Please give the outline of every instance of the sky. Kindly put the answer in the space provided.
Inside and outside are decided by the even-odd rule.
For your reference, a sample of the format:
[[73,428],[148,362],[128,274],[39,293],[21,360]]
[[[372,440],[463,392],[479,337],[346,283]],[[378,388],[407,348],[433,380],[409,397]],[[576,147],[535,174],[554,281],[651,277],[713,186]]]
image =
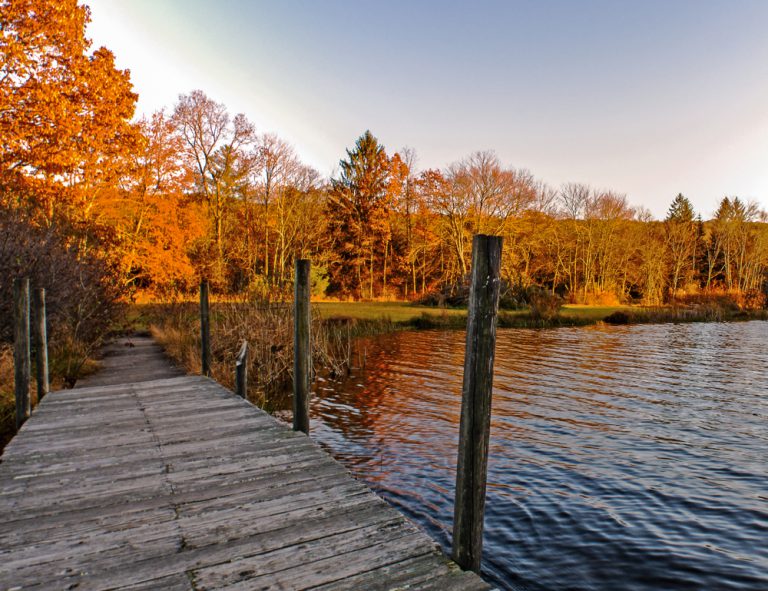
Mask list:
[[118,67],[130,69],[140,116],[164,108],[171,110],[181,94],[200,89],[234,113],[243,112],[261,132],[273,132],[292,144],[304,162],[331,177],[344,153],[367,128],[393,153],[406,146],[416,150],[419,169],[442,168],[478,150],[495,150],[503,164],[530,170],[536,177],[555,187],[566,182],[580,182],[626,194],[629,202],[663,218],[674,196],[682,192],[706,220],[724,196],[738,196],[768,209],[768,0],[603,0],[453,1],[281,0],[89,0],[93,20],[86,31],[96,47],[103,45],[114,51]]

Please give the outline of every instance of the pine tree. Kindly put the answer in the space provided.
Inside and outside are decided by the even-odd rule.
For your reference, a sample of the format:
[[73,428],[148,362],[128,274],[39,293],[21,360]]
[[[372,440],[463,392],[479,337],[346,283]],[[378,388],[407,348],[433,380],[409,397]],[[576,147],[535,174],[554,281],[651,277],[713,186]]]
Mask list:
[[378,261],[383,261],[390,234],[388,213],[389,201],[390,164],[384,148],[370,132],[366,131],[356,142],[354,149],[347,151],[347,160],[340,160],[340,177],[332,181],[327,208],[335,258],[330,269],[330,290],[374,298],[375,277],[377,270],[384,267]]

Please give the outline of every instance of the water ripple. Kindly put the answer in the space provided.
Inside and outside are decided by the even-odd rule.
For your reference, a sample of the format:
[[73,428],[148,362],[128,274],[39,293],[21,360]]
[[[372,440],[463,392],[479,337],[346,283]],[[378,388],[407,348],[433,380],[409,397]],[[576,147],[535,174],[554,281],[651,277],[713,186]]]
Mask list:
[[[768,326],[764,321],[738,324],[694,324],[542,330],[499,330],[497,346],[483,568],[486,577],[503,589],[546,590],[768,589],[768,473],[765,462],[768,445]],[[448,548],[450,541],[464,341],[462,332],[402,332],[361,343],[367,350],[366,369],[341,383],[319,382],[312,404],[313,436],[350,469]]]

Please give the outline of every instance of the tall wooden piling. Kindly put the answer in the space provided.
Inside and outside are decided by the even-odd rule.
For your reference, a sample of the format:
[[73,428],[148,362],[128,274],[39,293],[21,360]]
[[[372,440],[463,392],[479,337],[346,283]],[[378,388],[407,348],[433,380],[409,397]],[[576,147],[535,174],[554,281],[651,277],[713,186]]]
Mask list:
[[13,283],[14,309],[14,368],[16,415],[16,425],[17,431],[29,417],[31,412],[29,392],[31,369],[30,338],[30,294],[28,278],[16,278]]
[[309,403],[311,379],[311,360],[310,327],[311,323],[310,310],[310,261],[305,259],[296,259],[295,266],[294,315],[294,372],[293,395],[293,429],[309,434]]
[[209,284],[207,280],[203,280],[200,285],[200,316],[201,338],[201,354],[202,366],[201,370],[203,375],[210,376],[211,372],[211,355],[210,332],[209,299]]
[[463,569],[480,572],[490,426],[493,370],[500,285],[501,237],[476,235],[473,242],[470,297],[469,302],[463,384],[453,530],[453,558]]
[[47,324],[46,315],[45,292],[45,288],[37,288],[34,293],[34,336],[36,360],[37,400],[40,401],[49,391],[48,351],[47,338]]
[[248,353],[248,343],[244,340],[236,359],[235,372],[235,393],[243,399],[247,399],[247,375]]

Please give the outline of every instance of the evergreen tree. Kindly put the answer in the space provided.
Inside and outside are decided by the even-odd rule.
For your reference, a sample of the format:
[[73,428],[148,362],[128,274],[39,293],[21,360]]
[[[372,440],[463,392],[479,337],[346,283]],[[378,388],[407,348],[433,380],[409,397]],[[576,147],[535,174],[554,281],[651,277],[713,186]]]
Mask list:
[[366,131],[356,142],[354,149],[347,151],[347,160],[340,160],[340,175],[338,179],[333,179],[327,209],[335,259],[330,266],[330,290],[374,298],[376,272],[383,269],[384,250],[389,241],[390,231],[388,218],[390,170],[389,161],[384,148],[370,132]]

